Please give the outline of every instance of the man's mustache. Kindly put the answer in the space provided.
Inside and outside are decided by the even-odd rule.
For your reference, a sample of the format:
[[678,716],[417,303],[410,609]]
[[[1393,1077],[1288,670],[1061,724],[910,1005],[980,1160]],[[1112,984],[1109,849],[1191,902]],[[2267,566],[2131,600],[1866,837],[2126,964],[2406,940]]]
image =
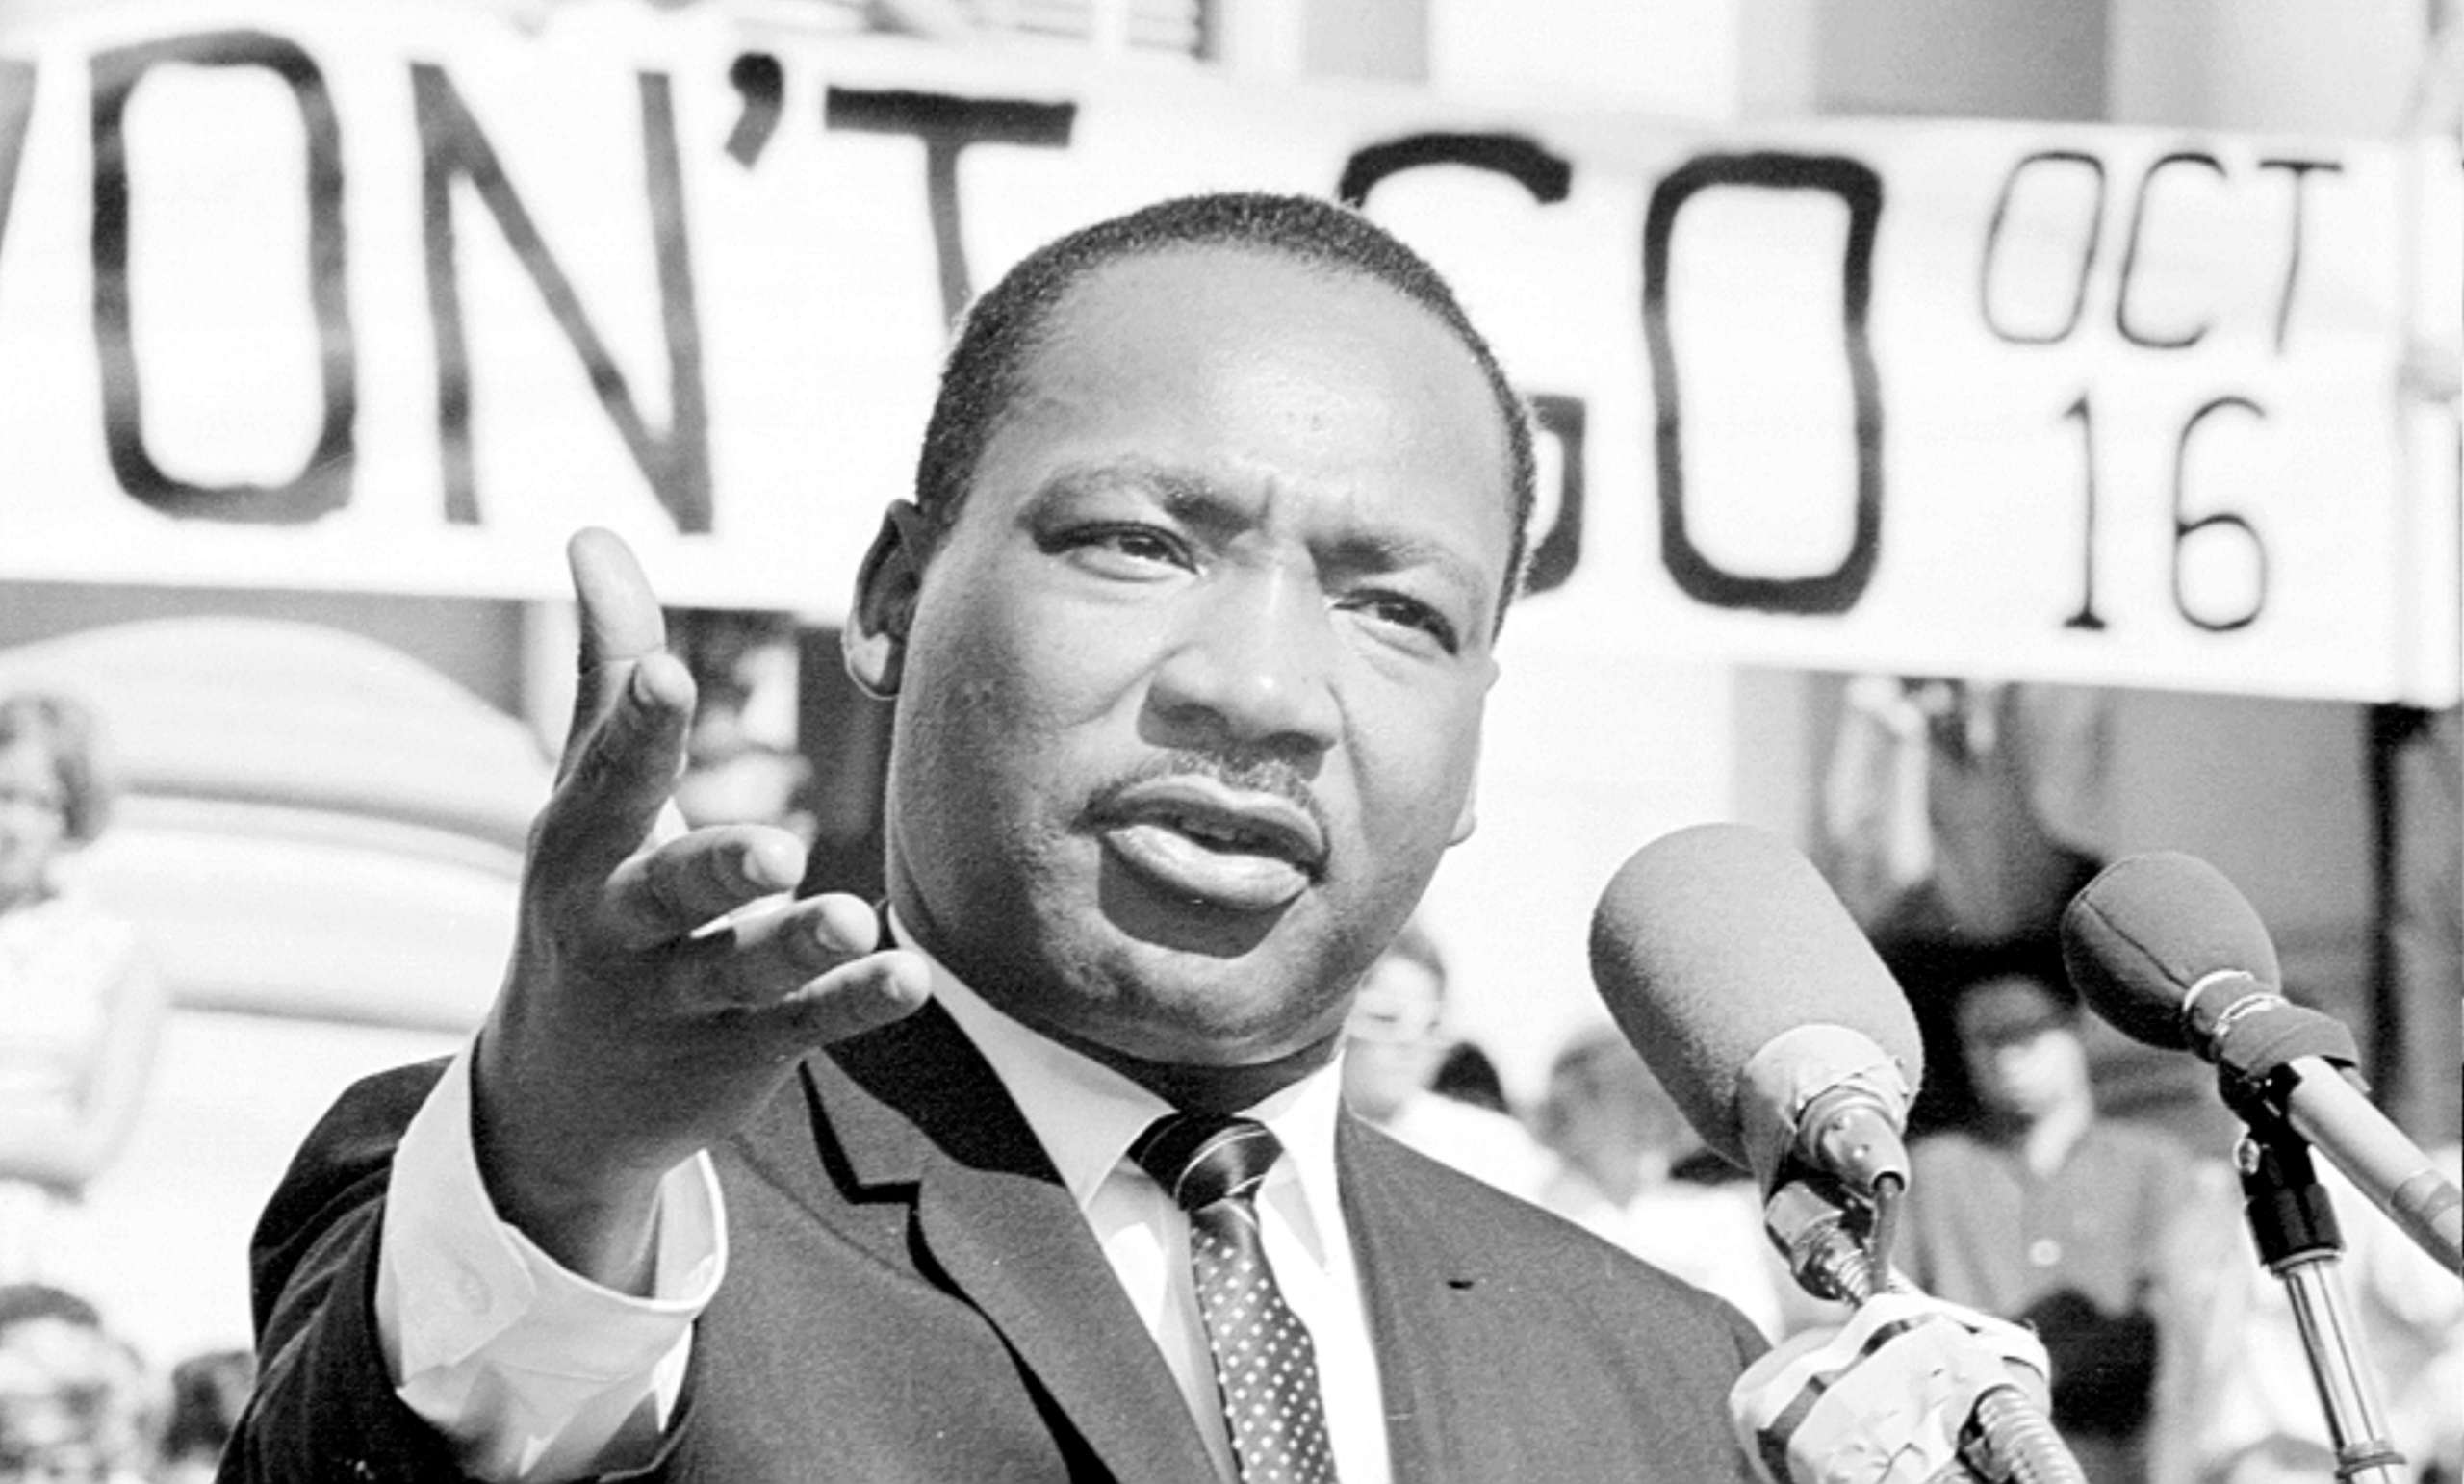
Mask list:
[[1235,753],[1191,748],[1173,748],[1153,755],[1101,786],[1092,799],[1092,811],[1100,815],[1114,808],[1124,795],[1139,786],[1163,780],[1200,777],[1233,789],[1274,796],[1306,812],[1322,839],[1331,838],[1326,818],[1316,800],[1306,771],[1286,756],[1262,752]]

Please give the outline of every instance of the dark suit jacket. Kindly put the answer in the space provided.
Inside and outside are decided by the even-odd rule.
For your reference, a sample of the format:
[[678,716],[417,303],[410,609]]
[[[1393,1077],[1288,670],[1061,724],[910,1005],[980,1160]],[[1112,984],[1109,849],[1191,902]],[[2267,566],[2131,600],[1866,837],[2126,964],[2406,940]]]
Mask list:
[[[1114,1480],[1198,1484],[1214,1475],[1172,1377],[1022,1116],[955,1023],[931,1006],[909,1019],[812,1057],[752,1128],[714,1152],[729,1207],[732,1270],[699,1325],[681,1408],[649,1477],[743,1484],[765,1480],[940,1481]],[[1726,1420],[1725,1390],[1763,1342],[1734,1311],[1550,1215],[1444,1168],[1347,1117],[1338,1138],[1339,1178],[1370,1301],[1398,1481],[1750,1481]],[[251,1251],[262,1379],[221,1472],[223,1481],[453,1478],[438,1439],[395,1398],[375,1337],[372,1298],[380,1207],[394,1143],[441,1070],[433,1062],[372,1077],[346,1092],[310,1137],[267,1209]]]

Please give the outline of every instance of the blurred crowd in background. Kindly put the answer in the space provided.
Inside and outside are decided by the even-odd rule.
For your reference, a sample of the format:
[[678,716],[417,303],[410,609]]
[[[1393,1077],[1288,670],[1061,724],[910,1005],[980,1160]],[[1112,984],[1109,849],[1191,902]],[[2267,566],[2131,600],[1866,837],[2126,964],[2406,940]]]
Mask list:
[[[1959,1106],[1938,1097],[1915,1142],[1909,1219],[1894,1263],[1924,1291],[2029,1324],[2054,1361],[2053,1420],[2093,1484],[2281,1484],[2332,1477],[2336,1464],[2289,1303],[2251,1252],[2235,1174],[2222,1157],[2199,1154],[2160,1123],[2100,1113],[2079,1003],[2039,945],[2022,939],[1969,958],[1965,979],[1937,986]],[[1350,1027],[1346,1087],[1352,1110],[1425,1153],[1532,1200],[1733,1303],[1775,1340],[1843,1318],[1839,1306],[1808,1295],[1765,1235],[1761,1197],[1752,1179],[1708,1152],[1639,1054],[1609,1028],[1575,1037],[1555,1058],[1537,1102],[1512,1108],[1490,1080],[1462,1073],[1481,1053],[1447,1034],[1445,968],[1425,931],[1413,929],[1373,972]],[[2456,1480],[2464,1452],[2464,1288],[2329,1172],[2348,1245],[2340,1265],[2394,1438],[2422,1479]],[[2438,1153],[2454,1179],[2457,1148]]]
[[127,1139],[168,1005],[134,930],[78,890],[66,861],[106,829],[114,795],[94,715],[69,696],[22,692],[0,698],[0,1480],[176,1482],[208,1478],[247,1394],[254,1363],[245,1349],[225,1349],[152,1363],[112,1329],[89,1298],[40,1281],[60,1240],[55,1213],[73,1204]]
[[254,1360],[246,1349],[224,1349],[186,1356],[159,1369],[110,1330],[93,1305],[77,1295],[43,1284],[0,1285],[0,1478],[40,1484],[196,1484],[213,1478],[220,1451],[239,1417],[254,1375]]

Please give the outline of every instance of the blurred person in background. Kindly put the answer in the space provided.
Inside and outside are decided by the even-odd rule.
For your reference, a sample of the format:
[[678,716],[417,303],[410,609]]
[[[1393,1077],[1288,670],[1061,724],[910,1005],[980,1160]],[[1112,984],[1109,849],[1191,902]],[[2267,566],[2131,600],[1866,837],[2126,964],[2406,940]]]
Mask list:
[[1949,1010],[1979,1111],[1971,1124],[1915,1140],[1906,1224],[1894,1258],[1920,1289],[2034,1327],[2052,1357],[2052,1419],[2092,1484],[2134,1484],[2145,1476],[2142,1450],[2159,1343],[2155,1318],[2166,1277],[2161,1254],[2196,1167],[2190,1153],[2164,1133],[2098,1115],[2075,1002],[2065,980],[2018,961],[1956,987]]
[[160,1462],[155,1471],[155,1484],[209,1484],[216,1474],[220,1456],[245,1407],[255,1371],[253,1353],[244,1348],[223,1348],[192,1354],[176,1363],[170,1371],[168,1406],[159,1448]]
[[[1924,1039],[1928,1076],[1909,1115],[1912,1133],[1964,1123],[1978,1111],[1951,1017],[1951,1000],[1984,969],[2015,953],[2059,954],[2058,922],[2070,898],[2105,864],[2114,833],[2112,698],[2093,688],[1958,678],[1867,674],[1847,681],[1823,782],[1816,862],[1906,991]],[[2106,1086],[2135,1103],[2132,1087]]]
[[132,1349],[108,1331],[96,1308],[72,1292],[36,1283],[0,1286],[0,1484],[141,1484],[147,1477],[155,1399],[150,1378]]
[[2103,864],[2108,824],[2111,704],[2094,689],[1945,678],[1863,675],[1849,681],[1823,788],[1822,865],[1861,926],[1880,942],[1990,944],[2052,936],[2063,907]]
[[64,696],[22,693],[0,698],[0,1283],[39,1277],[58,1207],[74,1202],[120,1149],[130,1132],[167,1011],[166,997],[131,926],[84,897],[69,879],[69,857],[102,832],[111,802],[96,722],[86,706]]
[[1345,1026],[1342,1073],[1343,1101],[1351,1112],[1412,1148],[1525,1199],[1535,1199],[1549,1164],[1546,1153],[1516,1117],[1436,1092],[1430,1084],[1450,1044],[1443,1030],[1448,983],[1447,967],[1435,941],[1416,920],[1408,924],[1364,977]]
[[778,825],[811,845],[818,828],[805,794],[812,775],[811,762],[797,749],[798,663],[797,629],[785,614],[710,610],[672,610],[667,616],[677,652],[696,680],[697,706],[674,797],[688,826],[750,823]]
[[1500,1073],[1493,1059],[1476,1042],[1461,1039],[1444,1052],[1430,1080],[1431,1090],[1450,1098],[1501,1113],[1513,1114]]
[[1821,1317],[1827,1307],[1797,1288],[1764,1231],[1759,1199],[1750,1178],[1731,1169],[1709,1152],[1636,1051],[1614,1030],[1603,1029],[1575,1036],[1554,1058],[1534,1127],[1558,1163],[1540,1190],[1540,1204],[1635,1254],[1732,1302],[1771,1338],[1780,1339]]
[[[2337,1464],[2307,1352],[2283,1284],[2263,1267],[2242,1209],[2243,1195],[2231,1172],[2220,1164],[2204,1167],[2177,1197],[2187,1213],[2173,1224],[2163,1267],[2174,1278],[2164,1292],[2157,1389],[2149,1432],[2149,1484],[2304,1484],[2336,1476]],[[2323,1156],[2313,1163],[2336,1215],[2345,1246],[2336,1267],[2366,1382],[2378,1401],[2389,1440],[2406,1459],[2410,1478],[2452,1484],[2464,1476],[2464,1292],[2454,1273],[2421,1250]],[[2452,1142],[2431,1151],[2447,1180],[2464,1179],[2464,1151]]]

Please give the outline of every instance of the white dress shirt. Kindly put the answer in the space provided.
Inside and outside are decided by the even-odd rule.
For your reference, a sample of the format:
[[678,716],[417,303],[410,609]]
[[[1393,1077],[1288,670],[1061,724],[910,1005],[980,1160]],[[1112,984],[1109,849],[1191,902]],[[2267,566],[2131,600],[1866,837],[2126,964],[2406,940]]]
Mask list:
[[[461,1445],[463,1467],[486,1480],[552,1484],[647,1459],[680,1394],[694,1321],[715,1293],[726,1267],[726,1221],[714,1167],[705,1154],[673,1170],[660,1188],[658,1257],[653,1298],[630,1297],[569,1273],[493,1212],[471,1146],[467,1047],[412,1122],[398,1150],[384,1219],[376,1297],[379,1336],[404,1403]],[[989,1062],[1056,1167],[1172,1371],[1224,1480],[1236,1476],[1188,1261],[1188,1217],[1125,1156],[1129,1145],[1168,1105],[1117,1072],[1037,1034],[989,1005],[933,962],[934,995]],[[1391,1477],[1380,1384],[1365,1304],[1335,1183],[1334,1142],[1342,1084],[1330,1065],[1247,1111],[1273,1131],[1285,1148],[1258,1194],[1263,1242],[1287,1301],[1314,1338],[1336,1467],[1347,1484],[1383,1484]]]

